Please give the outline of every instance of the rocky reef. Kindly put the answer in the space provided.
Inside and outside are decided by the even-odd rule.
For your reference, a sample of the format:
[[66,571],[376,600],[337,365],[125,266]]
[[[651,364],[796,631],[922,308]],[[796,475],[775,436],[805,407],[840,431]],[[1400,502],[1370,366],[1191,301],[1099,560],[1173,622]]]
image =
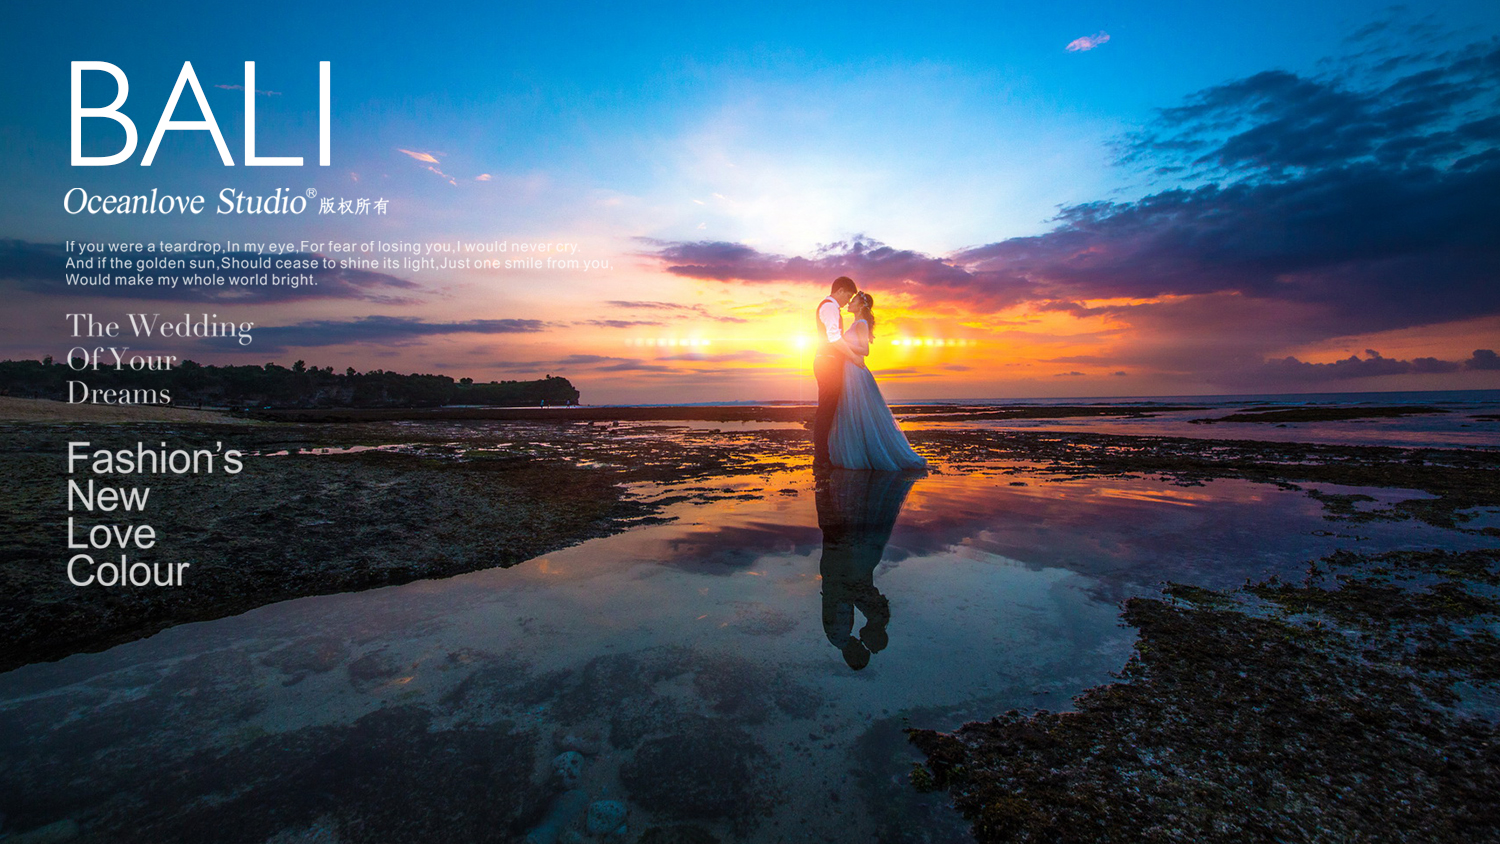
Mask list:
[[1494,632],[1500,619],[1500,549],[1461,553],[1403,551],[1373,557],[1342,552],[1311,564],[1305,582],[1266,581],[1227,593],[1169,584],[1162,599],[1131,599],[1123,619],[1141,632],[1134,655],[1116,683],[1092,689],[1077,698],[1075,712],[1013,712],[948,733],[913,728],[908,737],[927,757],[910,775],[919,789],[947,789],[979,842],[1104,841],[1474,841],[1500,838],[1500,809],[1491,792],[1500,770],[1500,640]]

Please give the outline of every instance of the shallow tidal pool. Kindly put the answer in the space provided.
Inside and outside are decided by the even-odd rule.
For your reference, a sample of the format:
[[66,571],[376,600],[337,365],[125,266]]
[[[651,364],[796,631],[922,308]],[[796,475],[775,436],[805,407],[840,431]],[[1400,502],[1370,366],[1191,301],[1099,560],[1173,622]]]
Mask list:
[[[669,500],[663,520],[509,567],[355,593],[297,599],[216,621],[176,626],[145,640],[0,675],[0,834],[45,829],[82,841],[396,842],[471,841],[965,841],[966,825],[939,794],[918,795],[906,779],[915,756],[900,732],[905,725],[945,729],[1011,709],[1065,709],[1072,696],[1111,677],[1127,660],[1135,635],[1117,621],[1121,598],[1156,592],[1165,580],[1222,588],[1274,574],[1298,577],[1308,561],[1343,547],[1362,551],[1479,545],[1468,535],[1412,522],[1336,522],[1304,491],[1228,479],[1186,487],[1152,479],[1052,478],[1022,463],[919,475],[837,472],[817,483],[807,470],[631,490],[637,496]],[[1324,494],[1369,494],[1381,506],[1422,493],[1322,486]]]

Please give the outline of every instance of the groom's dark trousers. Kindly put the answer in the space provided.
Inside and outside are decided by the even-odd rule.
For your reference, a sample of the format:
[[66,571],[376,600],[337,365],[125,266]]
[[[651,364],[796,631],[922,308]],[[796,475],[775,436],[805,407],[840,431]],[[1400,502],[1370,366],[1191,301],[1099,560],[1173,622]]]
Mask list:
[[842,390],[844,359],[836,353],[829,351],[820,353],[815,357],[813,366],[818,388],[818,404],[813,426],[814,463],[826,463],[830,461],[829,446],[829,437]]

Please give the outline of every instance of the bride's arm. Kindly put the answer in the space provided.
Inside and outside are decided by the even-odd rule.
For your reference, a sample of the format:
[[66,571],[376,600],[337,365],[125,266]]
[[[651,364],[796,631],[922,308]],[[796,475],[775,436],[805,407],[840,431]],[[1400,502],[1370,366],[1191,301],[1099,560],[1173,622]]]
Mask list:
[[844,333],[839,344],[842,351],[851,362],[861,366],[866,366],[865,358],[869,353],[869,337],[867,324],[859,322],[849,331]]

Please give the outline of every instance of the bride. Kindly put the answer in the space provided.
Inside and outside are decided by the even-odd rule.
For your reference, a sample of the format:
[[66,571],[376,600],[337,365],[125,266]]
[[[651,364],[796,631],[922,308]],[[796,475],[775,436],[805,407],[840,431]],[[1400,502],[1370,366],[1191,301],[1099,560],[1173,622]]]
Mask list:
[[[835,466],[848,469],[899,470],[923,468],[927,462],[913,450],[895,420],[869,368],[848,360],[844,363],[843,386],[829,438],[830,460]],[[860,358],[868,356],[875,318],[872,311],[873,298],[862,290],[849,301],[848,309],[857,319],[841,339]]]

